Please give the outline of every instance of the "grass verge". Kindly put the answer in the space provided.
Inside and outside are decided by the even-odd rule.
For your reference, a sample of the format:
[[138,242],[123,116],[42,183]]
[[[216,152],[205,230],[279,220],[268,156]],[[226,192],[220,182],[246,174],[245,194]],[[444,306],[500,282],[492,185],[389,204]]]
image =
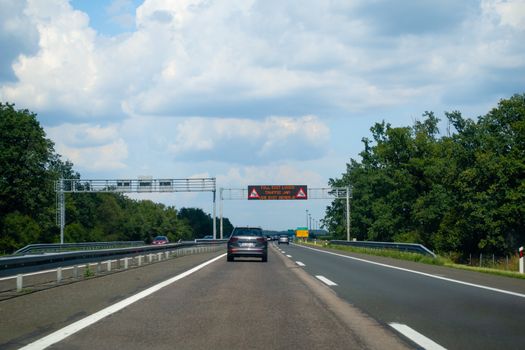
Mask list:
[[501,276],[521,279],[525,279],[525,274],[521,274],[517,272],[494,269],[457,264],[446,258],[439,256],[435,258],[421,254],[404,252],[386,249],[378,249],[355,247],[340,245],[329,244],[327,241],[319,244],[315,244],[310,242],[295,242],[297,243],[319,248],[329,248],[344,251],[392,258],[434,265],[442,266],[459,269],[484,273]]

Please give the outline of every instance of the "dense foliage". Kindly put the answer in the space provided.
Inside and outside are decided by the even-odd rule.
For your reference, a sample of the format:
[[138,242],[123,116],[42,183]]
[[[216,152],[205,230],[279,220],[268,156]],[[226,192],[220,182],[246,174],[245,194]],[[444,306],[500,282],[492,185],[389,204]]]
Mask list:
[[[181,208],[178,214],[178,217],[188,223],[192,229],[196,238],[202,238],[208,235],[212,235],[213,231],[213,219],[211,215],[203,212],[201,209],[195,208]],[[223,236],[228,238],[233,229],[233,225],[230,222],[228,218],[223,218]],[[220,232],[220,223],[218,217],[216,223],[216,230],[217,238],[219,238]]]
[[[34,113],[27,110],[16,110],[13,105],[0,103],[0,252],[8,253],[28,244],[59,241],[59,229],[56,223],[56,196],[54,184],[60,177],[80,179],[80,174],[74,171],[72,163],[61,159],[55,152],[53,143],[47,138]],[[149,243],[155,235],[166,235],[172,241],[191,239],[201,237],[212,232],[212,218],[200,209],[183,209],[179,211],[172,207],[146,200],[142,201],[132,200],[121,194],[101,193],[89,193],[85,194],[66,194],[66,221],[64,240],[70,242],[129,240],[143,240]],[[231,223],[225,218],[225,232],[231,231]]]
[[[431,112],[425,112],[421,121],[417,121],[412,127],[394,127],[384,122],[375,124],[371,129],[372,139],[363,138],[364,149],[360,154],[361,161],[352,158],[341,178],[329,180],[332,187],[352,187],[351,215],[352,235],[360,240],[392,241],[421,243],[440,252],[455,252],[463,255],[476,252],[504,253],[514,250],[525,242],[525,93],[500,101],[499,106],[475,121],[463,118],[460,112],[445,113],[448,123],[447,136],[440,136],[438,128],[439,119]],[[337,237],[346,239],[345,201],[334,201],[327,209],[324,224]]]

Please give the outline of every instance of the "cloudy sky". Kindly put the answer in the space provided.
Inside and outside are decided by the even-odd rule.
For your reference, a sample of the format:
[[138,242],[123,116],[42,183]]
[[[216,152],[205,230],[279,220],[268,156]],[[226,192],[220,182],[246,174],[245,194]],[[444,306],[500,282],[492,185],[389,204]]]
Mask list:
[[[460,110],[467,118],[483,115],[501,99],[525,91],[525,0],[334,0],[330,1],[234,0],[0,0],[0,100],[36,112],[57,152],[72,161],[85,179],[136,178],[145,174],[158,178],[217,177],[218,187],[235,188],[265,184],[305,184],[311,187],[325,187],[329,178],[341,176],[347,161],[362,151],[361,138],[369,135],[369,127],[383,119],[395,126],[409,126],[428,109],[442,117],[444,111]],[[258,225],[271,229],[288,229],[306,224],[305,209],[321,220],[327,201],[227,201],[223,209],[234,225]],[[154,194],[142,197],[177,206],[198,206],[211,213],[211,194]]]

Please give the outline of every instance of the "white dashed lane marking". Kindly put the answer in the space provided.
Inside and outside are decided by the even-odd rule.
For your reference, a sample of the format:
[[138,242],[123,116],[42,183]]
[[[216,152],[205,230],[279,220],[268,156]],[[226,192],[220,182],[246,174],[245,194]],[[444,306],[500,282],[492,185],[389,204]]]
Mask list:
[[429,350],[447,350],[445,348],[406,325],[397,323],[390,323],[389,325],[397,331],[413,341],[415,343],[420,346],[424,349]]
[[324,283],[329,286],[336,286],[338,285],[334,282],[325,277],[320,275],[316,275],[315,277]]

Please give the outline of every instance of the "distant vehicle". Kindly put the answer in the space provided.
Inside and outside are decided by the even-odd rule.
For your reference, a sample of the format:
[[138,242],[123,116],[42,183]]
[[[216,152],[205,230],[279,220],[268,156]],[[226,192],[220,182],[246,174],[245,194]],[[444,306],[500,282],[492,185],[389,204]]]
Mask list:
[[169,243],[169,239],[165,236],[156,236],[152,242],[153,245],[158,245],[167,244]]
[[289,236],[287,235],[280,235],[278,241],[279,246],[281,243],[285,244],[289,244]]
[[235,257],[260,257],[263,262],[267,262],[267,250],[268,244],[267,239],[261,228],[251,227],[235,227],[227,243],[227,261],[232,262]]
[[213,239],[213,236],[211,235],[207,235],[202,238],[204,239]]

